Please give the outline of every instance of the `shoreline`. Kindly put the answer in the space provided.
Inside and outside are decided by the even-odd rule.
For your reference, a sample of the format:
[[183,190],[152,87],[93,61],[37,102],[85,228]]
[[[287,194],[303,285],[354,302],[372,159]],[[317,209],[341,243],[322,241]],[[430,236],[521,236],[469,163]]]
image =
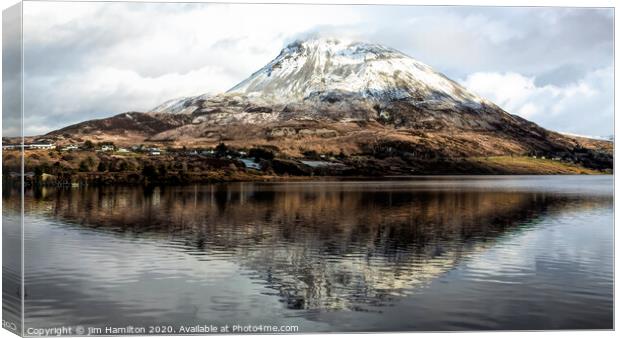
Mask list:
[[[99,187],[141,187],[150,188],[155,187],[201,185],[206,184],[243,183],[293,183],[298,182],[302,183],[319,182],[379,182],[402,181],[422,181],[430,179],[470,178],[474,179],[487,178],[495,178],[514,177],[518,178],[533,177],[563,177],[586,176],[613,176],[613,173],[579,174],[564,173],[562,174],[515,174],[511,173],[491,174],[451,173],[443,174],[394,175],[382,176],[267,176],[257,176],[250,178],[241,179],[237,178],[213,180],[199,180],[173,183],[169,182],[129,183],[114,182],[103,184],[96,182],[81,181],[68,184],[54,183],[48,183],[30,180],[25,180],[24,189],[43,188],[76,188]],[[16,188],[19,187],[19,182],[13,178],[3,177],[3,185]]]
[[410,159],[394,156],[377,158],[369,155],[333,156],[309,156],[302,158],[279,156],[267,150],[255,150],[253,155],[230,150],[208,155],[168,153],[155,156],[140,153],[122,154],[115,152],[87,151],[54,151],[39,150],[22,153],[3,151],[3,182],[10,185],[12,181],[21,182],[22,155],[25,186],[158,186],[229,182],[281,182],[286,181],[357,180],[361,181],[382,180],[405,180],[418,177],[536,175],[590,175],[613,174],[613,168],[589,168],[577,163],[532,156],[516,155],[458,158]]

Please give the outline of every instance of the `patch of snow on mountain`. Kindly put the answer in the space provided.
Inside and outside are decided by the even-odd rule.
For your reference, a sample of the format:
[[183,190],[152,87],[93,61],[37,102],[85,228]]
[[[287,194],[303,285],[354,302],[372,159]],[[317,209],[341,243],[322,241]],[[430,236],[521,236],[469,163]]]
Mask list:
[[586,135],[573,133],[565,132],[558,132],[561,134],[566,136],[575,137],[587,138],[590,139],[608,141],[612,141],[614,140],[614,136],[612,135],[606,137],[600,136]]
[[190,97],[183,97],[169,100],[150,110],[150,112],[159,113],[170,113],[179,114],[190,113],[198,107],[199,101],[203,101],[210,97],[210,94],[202,94],[202,95]]

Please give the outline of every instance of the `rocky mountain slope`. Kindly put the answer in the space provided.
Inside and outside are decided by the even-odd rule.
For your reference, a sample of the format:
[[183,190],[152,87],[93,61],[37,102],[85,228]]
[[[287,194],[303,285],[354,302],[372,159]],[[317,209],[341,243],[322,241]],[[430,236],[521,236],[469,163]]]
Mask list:
[[611,143],[567,136],[547,130],[518,116],[509,114],[493,103],[475,94],[428,66],[396,50],[376,44],[343,41],[323,38],[295,42],[284,48],[274,60],[225,93],[170,100],[146,113],[129,113],[102,120],[83,122],[51,133],[46,136],[68,140],[75,136],[100,140],[112,139],[118,142],[158,142],[176,146],[212,146],[221,142],[237,147],[268,146],[276,149],[285,156],[300,157],[309,152],[398,159],[407,162],[507,155],[537,155],[584,162],[590,167],[609,168],[613,163]]

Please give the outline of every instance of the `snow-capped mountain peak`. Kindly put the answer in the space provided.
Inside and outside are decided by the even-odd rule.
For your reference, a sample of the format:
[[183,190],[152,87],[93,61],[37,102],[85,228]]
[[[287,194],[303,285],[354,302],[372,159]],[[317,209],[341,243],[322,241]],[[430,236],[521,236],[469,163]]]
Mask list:
[[345,41],[332,38],[316,38],[303,41],[296,41],[286,46],[274,60],[248,78],[229,90],[229,93],[238,93],[253,96],[270,97],[278,101],[303,100],[317,94],[333,92],[355,93],[366,98],[382,100],[412,99],[419,101],[440,100],[463,104],[480,104],[483,99],[424,64],[397,50],[377,44]]

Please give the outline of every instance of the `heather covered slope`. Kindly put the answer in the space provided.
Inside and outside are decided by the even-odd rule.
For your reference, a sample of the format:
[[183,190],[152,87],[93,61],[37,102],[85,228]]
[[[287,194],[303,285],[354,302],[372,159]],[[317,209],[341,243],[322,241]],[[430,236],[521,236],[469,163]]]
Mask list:
[[107,118],[87,121],[76,124],[48,133],[43,137],[54,139],[62,143],[66,143],[76,139],[86,139],[102,141],[139,142],[155,134],[187,124],[191,121],[187,115],[177,115],[166,113],[153,113],[129,112],[120,114]]

